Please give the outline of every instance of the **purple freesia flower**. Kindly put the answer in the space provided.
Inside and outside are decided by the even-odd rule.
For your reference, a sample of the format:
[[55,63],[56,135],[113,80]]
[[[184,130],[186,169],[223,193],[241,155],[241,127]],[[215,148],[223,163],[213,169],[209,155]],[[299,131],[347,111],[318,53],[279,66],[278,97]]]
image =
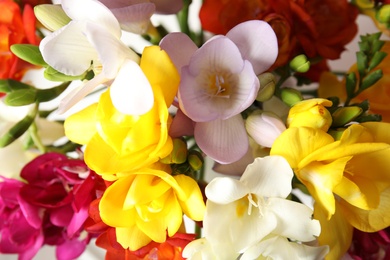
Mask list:
[[[243,119],[240,114],[254,102],[260,86],[257,76],[266,70],[274,63],[278,52],[276,35],[270,26],[265,22],[256,20],[241,23],[228,32],[226,36],[216,35],[198,49],[188,36],[182,33],[172,33],[164,37],[160,45],[169,55],[181,74],[181,81],[178,93],[180,109],[191,119],[195,122],[194,135],[197,142],[202,151],[219,163],[232,163],[244,156],[248,149],[249,145]],[[180,48],[176,47],[180,42]]]
[[82,254],[91,238],[91,235],[86,233],[83,226],[88,216],[88,209],[90,204],[96,197],[95,187],[98,176],[87,168],[83,160],[67,158],[64,154],[48,153],[37,157],[25,166],[21,172],[21,177],[25,179],[26,183],[5,179],[0,185],[1,218],[5,218],[1,227],[0,253],[18,253],[22,259],[31,259],[44,244],[56,246],[56,258],[62,260],[73,259]]

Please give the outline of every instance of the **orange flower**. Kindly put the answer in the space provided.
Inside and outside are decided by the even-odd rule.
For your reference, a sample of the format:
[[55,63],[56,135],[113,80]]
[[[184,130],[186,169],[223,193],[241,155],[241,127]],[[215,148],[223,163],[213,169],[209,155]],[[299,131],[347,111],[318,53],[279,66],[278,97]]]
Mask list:
[[32,7],[29,5],[24,6],[24,10],[22,14],[20,7],[12,0],[0,0],[0,11],[1,9],[0,23],[0,79],[12,78],[15,79],[20,80],[24,74],[27,68],[33,66],[16,57],[10,50],[10,46],[14,44],[27,43],[37,45],[39,44],[39,39],[35,34],[35,18]]

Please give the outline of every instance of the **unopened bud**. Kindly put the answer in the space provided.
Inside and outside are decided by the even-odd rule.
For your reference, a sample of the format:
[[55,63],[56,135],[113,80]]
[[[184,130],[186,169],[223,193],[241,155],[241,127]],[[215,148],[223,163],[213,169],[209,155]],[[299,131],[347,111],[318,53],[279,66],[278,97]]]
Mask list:
[[285,103],[290,106],[290,107],[303,100],[302,94],[297,90],[296,89],[288,88],[283,88],[281,91],[281,100]]
[[378,11],[376,15],[378,21],[381,23],[389,25],[390,21],[390,4],[385,4],[387,5],[383,5]]
[[274,141],[286,128],[284,123],[278,116],[271,112],[264,112],[257,110],[252,113],[246,120],[245,126],[248,133],[258,144],[264,147],[271,147]]
[[343,133],[344,133],[345,129],[344,128],[340,128],[336,130],[329,130],[328,133],[329,134],[333,137],[335,141],[340,140]]
[[352,2],[360,9],[369,9],[374,8],[375,4],[375,1],[373,0],[353,0]]
[[187,145],[185,141],[179,138],[175,138],[174,140],[173,138],[173,149],[169,156],[163,158],[160,160],[162,163],[169,164],[180,164],[185,162],[187,158]]
[[200,152],[199,152],[195,150],[190,150],[188,154],[188,155],[187,159],[189,164],[194,171],[200,170],[202,167],[204,162],[203,157]]
[[310,62],[304,54],[302,54],[293,58],[290,62],[290,68],[295,71],[300,73],[304,73],[308,71],[310,68]]
[[273,95],[275,91],[275,88],[276,82],[274,74],[273,74],[269,72],[265,72],[267,73],[260,74],[258,77],[258,78],[260,82],[260,89],[257,96],[256,100],[260,102],[263,102],[269,100]]
[[332,102],[326,99],[319,98],[315,98],[302,101],[298,103],[291,108],[287,119],[287,123],[288,127],[301,127],[305,126],[323,130],[323,131],[327,132],[332,123],[332,117],[329,111],[324,107],[328,107],[332,106]]
[[360,115],[363,111],[363,109],[357,106],[351,106],[349,107],[341,107],[339,108],[332,114],[333,120],[332,126],[337,127],[342,126],[350,122]]

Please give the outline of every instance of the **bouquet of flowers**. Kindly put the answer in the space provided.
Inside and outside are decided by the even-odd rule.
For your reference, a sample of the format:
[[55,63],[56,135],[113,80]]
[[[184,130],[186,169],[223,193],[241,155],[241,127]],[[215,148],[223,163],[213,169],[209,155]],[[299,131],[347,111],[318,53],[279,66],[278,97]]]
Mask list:
[[[0,20],[0,107],[0,254],[18,254],[19,259],[32,259],[44,245],[55,246],[56,259],[77,259],[92,243],[104,250],[107,259],[390,259],[390,69],[390,42],[385,40],[390,33],[390,2],[386,0],[207,0],[201,1],[181,0],[39,0],[0,0],[2,14]],[[361,36],[353,65],[344,71],[333,71],[328,62],[340,59],[346,45],[358,34],[357,16],[369,16],[378,28],[377,32]],[[163,22],[173,18],[174,27],[170,28]]]

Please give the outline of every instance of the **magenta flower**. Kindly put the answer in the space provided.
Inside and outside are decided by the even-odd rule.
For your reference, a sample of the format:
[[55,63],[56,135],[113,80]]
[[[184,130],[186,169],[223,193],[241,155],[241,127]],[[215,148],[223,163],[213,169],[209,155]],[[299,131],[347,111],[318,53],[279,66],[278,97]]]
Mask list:
[[[253,103],[257,95],[260,85],[257,75],[268,69],[274,62],[278,53],[276,36],[273,30],[265,21],[248,21],[238,25],[228,32],[226,36],[215,36],[198,49],[194,43],[184,33],[175,33],[169,34],[161,41],[161,48],[168,53],[181,74],[181,81],[178,94],[180,109],[191,119],[195,122],[194,135],[197,143],[204,153],[220,163],[229,163],[239,160],[247,152],[249,145],[243,119],[240,114]],[[181,48],[176,48],[179,43]]]
[[368,233],[355,229],[353,234],[353,238],[349,252],[350,256],[355,260],[390,260],[390,228],[385,229],[377,232],[372,233]]

